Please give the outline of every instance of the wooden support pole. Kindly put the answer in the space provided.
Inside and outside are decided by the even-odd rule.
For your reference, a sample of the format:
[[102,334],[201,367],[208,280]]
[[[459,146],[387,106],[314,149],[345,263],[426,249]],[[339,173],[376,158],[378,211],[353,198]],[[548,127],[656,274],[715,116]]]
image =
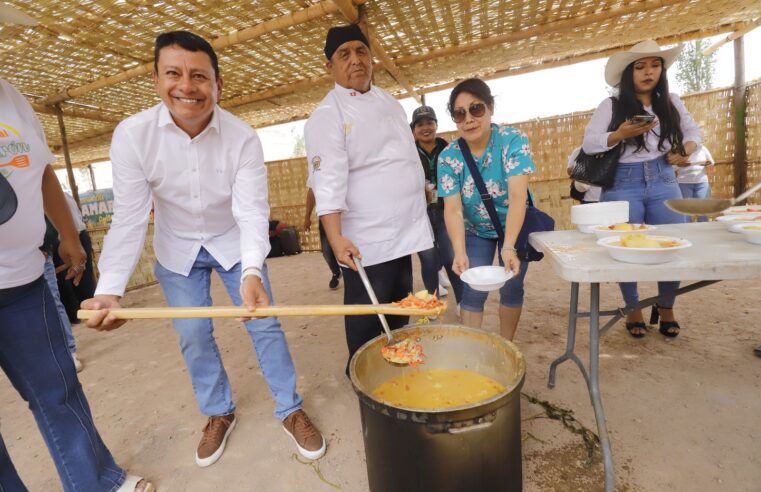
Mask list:
[[59,104],[55,105],[61,138],[64,157],[66,163],[67,173],[72,195],[76,202],[78,207],[81,208],[79,197],[78,190],[74,176],[69,150],[65,126],[63,118],[63,113]]
[[703,50],[702,54],[708,56],[724,45],[741,37],[760,26],[761,26],[761,17],[751,22],[747,23],[747,25],[730,34],[725,38],[720,40]]
[[91,182],[91,186],[93,191],[97,190],[94,172],[92,166],[92,164],[88,164],[87,167],[88,169]]
[[[128,115],[123,115],[105,114],[99,111],[76,108],[62,108],[63,115],[67,117],[76,118],[80,118],[89,120],[116,123],[120,122],[128,117]],[[52,107],[36,103],[35,102],[32,106],[36,113],[55,115],[57,114],[57,110]]]
[[744,56],[744,38],[740,37],[734,40],[734,57],[735,79],[733,105],[734,109],[735,137],[734,168],[734,197],[745,191],[747,184],[747,166],[746,133],[745,119],[746,113],[746,90]]

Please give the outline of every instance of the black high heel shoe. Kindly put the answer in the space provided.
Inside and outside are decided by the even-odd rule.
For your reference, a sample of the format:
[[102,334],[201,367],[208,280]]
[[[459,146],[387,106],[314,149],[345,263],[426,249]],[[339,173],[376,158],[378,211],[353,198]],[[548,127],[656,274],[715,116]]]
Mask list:
[[677,321],[659,321],[660,315],[658,309],[671,310],[674,308],[667,308],[656,305],[652,305],[650,321],[650,324],[654,324],[659,322],[659,332],[663,335],[670,338],[674,338],[678,336],[681,328]]

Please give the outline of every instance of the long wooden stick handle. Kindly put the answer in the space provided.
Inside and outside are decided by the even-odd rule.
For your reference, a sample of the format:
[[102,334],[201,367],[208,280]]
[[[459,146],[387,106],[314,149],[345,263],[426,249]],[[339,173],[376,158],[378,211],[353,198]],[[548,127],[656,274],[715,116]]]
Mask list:
[[[434,308],[409,308],[401,307],[391,304],[381,304],[379,305],[313,305],[291,306],[273,306],[259,307],[253,313],[244,308],[235,306],[202,307],[123,308],[110,310],[111,315],[118,319],[216,318],[307,316],[336,316],[359,315],[374,315],[379,314],[409,316],[437,316],[446,310],[446,305]],[[86,320],[95,316],[100,311],[94,310],[78,310],[77,315],[79,319]]]

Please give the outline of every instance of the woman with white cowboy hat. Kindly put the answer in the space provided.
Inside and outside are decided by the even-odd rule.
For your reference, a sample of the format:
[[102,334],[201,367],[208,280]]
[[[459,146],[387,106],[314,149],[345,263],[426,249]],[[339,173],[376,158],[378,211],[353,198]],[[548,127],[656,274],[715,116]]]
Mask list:
[[[603,190],[601,201],[629,201],[629,219],[631,223],[665,224],[686,222],[684,216],[670,210],[665,205],[665,200],[682,197],[673,166],[684,167],[689,165],[688,156],[700,148],[701,141],[699,128],[677,95],[668,92],[667,68],[677,59],[683,45],[663,50],[652,40],[637,43],[630,50],[612,55],[605,66],[605,79],[608,84],[618,88],[618,96],[605,99],[596,110],[585,130],[583,149],[587,154],[599,154],[620,145],[620,156],[613,187]],[[674,291],[679,287],[679,282],[658,282],[658,291],[661,299],[650,323],[655,323],[660,314],[659,332],[668,337],[677,337],[680,328],[673,315]],[[632,337],[641,338],[647,333],[641,309],[627,315],[626,327]],[[636,283],[620,283],[621,290],[627,306],[639,301]]]
[[[0,367],[24,400],[28,403],[55,464],[65,491],[122,492],[152,492],[153,485],[139,477],[126,474],[114,461],[95,428],[92,415],[67,347],[65,333],[43,275],[44,258],[38,247],[42,242],[45,229],[44,213],[53,222],[61,237],[59,252],[62,259],[70,266],[67,277],[78,283],[84,269],[86,255],[79,242],[77,231],[59,183],[50,164],[56,159],[48,149],[43,130],[27,100],[5,80],[0,79],[0,220]],[[27,491],[16,470],[0,435],[0,491]],[[37,22],[15,8],[0,4],[0,22],[33,26]]]

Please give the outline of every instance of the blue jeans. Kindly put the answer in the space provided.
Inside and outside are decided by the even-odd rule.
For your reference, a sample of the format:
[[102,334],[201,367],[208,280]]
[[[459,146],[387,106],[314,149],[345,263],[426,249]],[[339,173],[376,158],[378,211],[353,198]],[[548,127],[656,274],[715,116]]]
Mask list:
[[72,327],[67,315],[66,310],[61,301],[52,255],[48,255],[45,262],[44,273],[44,277],[55,303],[55,306],[64,329],[66,335],[67,345],[70,353],[76,353],[76,343],[72,331]]
[[[643,223],[655,225],[666,224],[685,223],[685,216],[671,210],[664,204],[667,199],[677,199],[682,197],[673,167],[662,156],[657,159],[638,163],[619,163],[613,187],[603,191],[600,201],[629,201],[629,223]],[[673,282],[658,282],[658,294],[667,296],[658,301],[659,307],[672,308],[675,301],[674,291],[679,288],[679,281]],[[636,282],[619,283],[619,285],[627,306],[638,303],[639,299]]]
[[[483,238],[466,231],[465,235],[466,249],[470,268],[492,265],[499,240]],[[500,289],[500,305],[513,308],[522,307],[524,295],[524,281],[528,266],[528,262],[521,261],[521,265],[519,274],[506,282]],[[489,292],[476,291],[467,284],[463,282],[463,297],[460,306],[462,310],[473,312],[482,312]],[[499,265],[505,266],[501,257],[498,253]]]
[[[175,319],[172,324],[180,337],[180,348],[190,375],[194,392],[201,412],[209,417],[227,415],[235,411],[235,405],[232,399],[231,388],[213,333],[213,325],[210,318],[197,319]],[[296,392],[296,374],[284,333],[277,318],[271,317],[244,322],[252,341],[260,367],[276,405],[274,415],[281,420],[301,407],[302,399]],[[155,273],[163,290],[168,305],[172,307],[199,307],[213,305],[210,293],[211,271],[217,271],[234,305],[243,304],[239,293],[241,272],[240,262],[227,271],[202,247],[188,276],[172,272],[156,262]],[[266,265],[262,267],[263,283],[272,305],[273,301]]]
[[443,208],[435,206],[429,206],[427,211],[434,235],[434,247],[417,253],[421,263],[421,272],[426,289],[431,293],[437,291],[439,283],[438,272],[444,266],[457,302],[462,301],[463,283],[459,276],[452,271],[452,265],[454,257],[454,251],[445,226]]
[[[710,185],[708,182],[702,182],[700,183],[680,183],[679,186],[683,198],[697,198],[701,199],[705,198],[709,198],[711,194]],[[697,222],[708,222],[708,217],[706,216],[698,216]]]
[[[126,476],[116,463],[97,432],[88,403],[77,377],[74,365],[66,344],[66,336],[50,292],[41,276],[32,283],[14,288],[0,289],[0,366],[22,398],[27,401],[57,469],[64,491],[104,492],[118,489]],[[22,491],[26,490],[18,475],[0,438],[0,491]]]

